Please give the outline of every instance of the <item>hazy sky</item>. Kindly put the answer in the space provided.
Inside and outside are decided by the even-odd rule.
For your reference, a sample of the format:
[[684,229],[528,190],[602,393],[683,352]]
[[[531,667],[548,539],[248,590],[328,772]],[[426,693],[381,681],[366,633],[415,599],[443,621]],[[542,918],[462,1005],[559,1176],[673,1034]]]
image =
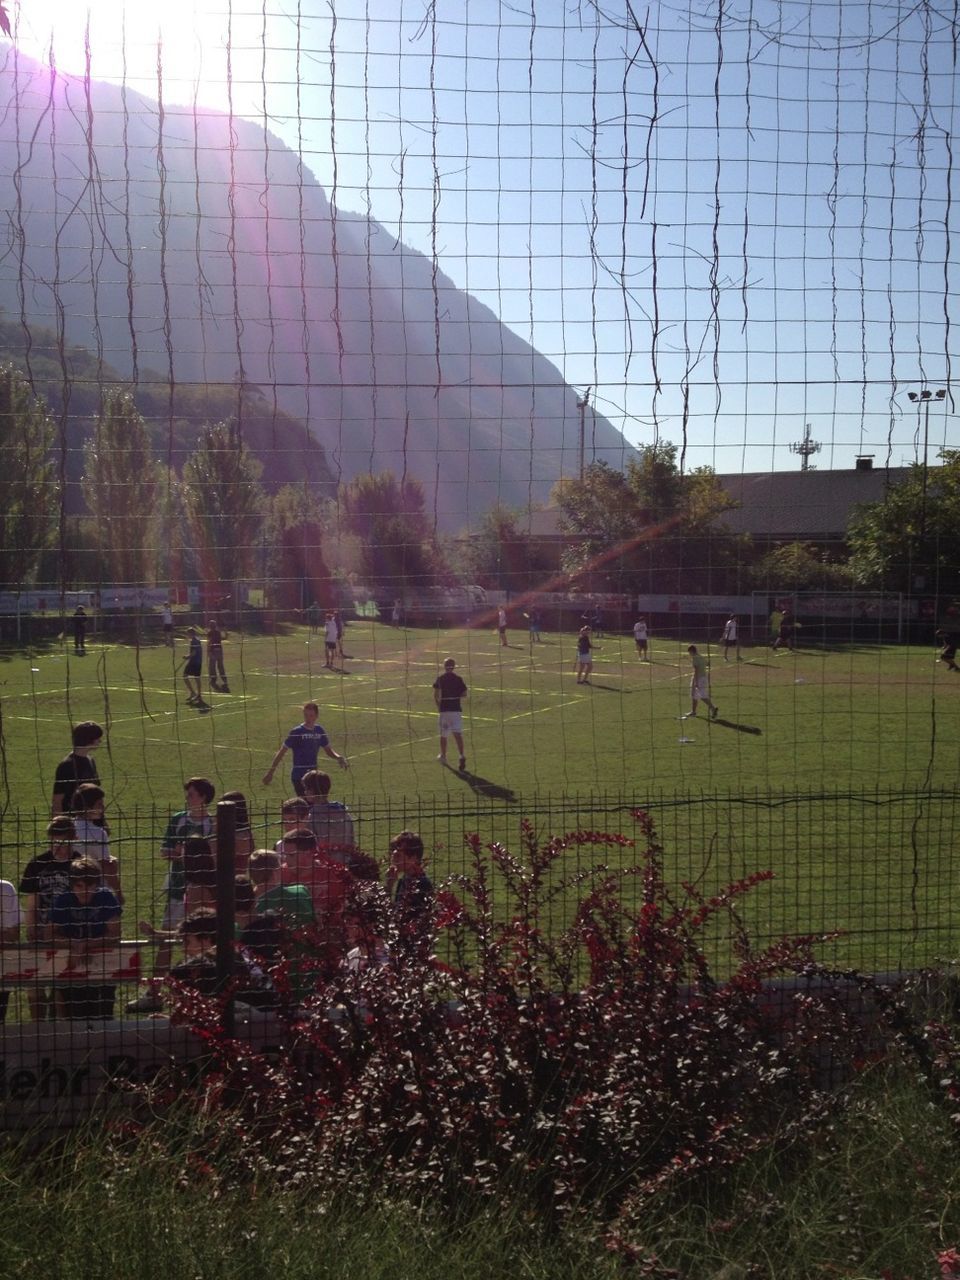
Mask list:
[[[314,0],[257,7],[246,0],[97,0],[20,0],[16,41],[30,56],[51,57],[60,72],[113,79],[156,98],[159,70],[165,98],[258,120],[298,151],[340,209],[368,212],[404,241],[436,259],[443,271],[553,361],[636,444],[664,438],[686,447],[686,466],[709,464],[722,471],[799,467],[789,448],[810,422],[819,467],[846,467],[863,451],[898,466],[917,457],[924,424],[906,391],[947,385],[955,362],[960,193],[953,164],[958,118],[955,29],[931,4],[893,1],[637,5],[549,0]],[[952,398],[929,409],[930,450],[960,444]]]

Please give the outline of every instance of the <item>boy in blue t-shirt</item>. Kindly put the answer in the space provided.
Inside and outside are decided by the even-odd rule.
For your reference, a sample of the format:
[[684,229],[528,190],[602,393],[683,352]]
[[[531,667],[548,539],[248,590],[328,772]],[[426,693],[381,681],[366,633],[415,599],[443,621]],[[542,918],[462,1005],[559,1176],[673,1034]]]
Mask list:
[[[119,940],[121,907],[114,893],[102,885],[100,865],[92,859],[80,858],[70,865],[70,889],[53,900],[49,918],[54,940],[59,945],[69,946],[70,951],[83,953],[101,948]],[[115,986],[90,986],[70,983],[57,988],[61,1008],[66,1018],[103,1020],[113,1018]]]
[[270,785],[277,767],[288,750],[292,752],[291,782],[296,793],[303,796],[303,777],[316,767],[319,752],[321,748],[329,758],[336,760],[341,768],[349,768],[349,762],[345,756],[339,754],[330,746],[329,739],[323,727],[318,724],[319,708],[316,702],[306,702],[303,707],[303,722],[290,730],[277,752],[262,780],[264,785]]

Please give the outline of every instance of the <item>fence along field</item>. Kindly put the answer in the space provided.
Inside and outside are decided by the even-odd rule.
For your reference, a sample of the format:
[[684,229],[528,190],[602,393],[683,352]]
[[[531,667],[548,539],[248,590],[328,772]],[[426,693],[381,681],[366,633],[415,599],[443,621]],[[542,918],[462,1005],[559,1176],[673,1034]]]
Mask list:
[[[544,632],[541,645],[512,630],[505,649],[492,629],[448,631],[407,629],[358,618],[346,628],[344,663],[325,669],[322,638],[303,625],[279,626],[273,636],[227,631],[224,646],[231,693],[206,693],[203,709],[188,707],[179,670],[184,651],[182,632],[173,651],[156,642],[140,647],[93,638],[83,659],[57,641],[31,652],[4,650],[2,695],[4,806],[0,828],[0,874],[12,881],[44,840],[53,768],[67,751],[72,720],[98,719],[109,732],[96,760],[107,794],[112,848],[120,860],[125,893],[124,936],[133,936],[140,918],[160,922],[164,865],[157,852],[168,813],[182,807],[182,780],[197,774],[248,797],[257,846],[272,847],[280,833],[279,806],[292,790],[283,763],[269,788],[261,777],[305,699],[315,699],[332,744],[352,761],[350,772],[332,771],[334,797],[350,804],[360,845],[381,860],[395,831],[412,826],[424,834],[434,880],[463,869],[463,833],[472,830],[515,847],[522,816],[544,834],[584,828],[630,833],[633,808],[649,807],[661,828],[670,876],[708,893],[754,870],[771,868],[777,879],[749,896],[749,925],[761,940],[786,931],[845,930],[827,958],[872,969],[910,967],[952,954],[957,940],[952,913],[954,786],[960,740],[953,703],[960,689],[931,650],[919,647],[854,645],[776,653],[763,646],[745,647],[739,664],[710,649],[717,721],[680,719],[689,708],[689,661],[683,640],[652,638],[650,664],[638,662],[632,636],[604,635],[589,686],[574,684],[574,635]],[[465,723],[468,768],[463,774],[439,765],[431,683],[450,652],[470,688]],[[556,902],[558,922],[569,904]]]

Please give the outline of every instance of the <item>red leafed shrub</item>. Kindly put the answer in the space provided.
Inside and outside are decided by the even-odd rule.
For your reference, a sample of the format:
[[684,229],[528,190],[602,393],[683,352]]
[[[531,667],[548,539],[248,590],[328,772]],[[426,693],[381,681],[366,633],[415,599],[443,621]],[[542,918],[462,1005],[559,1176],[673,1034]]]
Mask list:
[[[329,971],[306,1010],[290,1018],[280,1060],[261,1058],[213,1031],[209,1012],[202,1024],[217,1063],[194,1094],[218,1133],[241,1134],[247,1170],[262,1161],[294,1178],[329,1180],[341,1188],[353,1178],[452,1200],[465,1192],[496,1193],[519,1182],[555,1213],[592,1200],[609,1213],[643,1189],[740,1160],[792,1120],[803,1123],[818,1113],[824,1055],[852,1056],[854,1042],[841,1009],[826,995],[802,991],[779,1004],[764,997],[763,980],[810,965],[813,937],[792,938],[754,954],[736,915],[737,902],[769,874],[752,876],[707,899],[687,885],[672,894],[664,880],[661,846],[647,814],[634,814],[637,837],[577,831],[541,842],[529,822],[520,824],[520,853],[467,836],[468,869],[439,889],[424,933],[399,920],[385,895],[370,899],[390,958],[359,972]],[[704,943],[710,926],[733,922],[738,954],[732,974],[713,976]],[[633,864],[613,871],[603,859],[613,850]],[[553,927],[549,914],[572,902],[564,927]],[[598,862],[585,870],[580,864],[586,849],[596,849]],[[194,999],[182,1014],[197,1019]]]

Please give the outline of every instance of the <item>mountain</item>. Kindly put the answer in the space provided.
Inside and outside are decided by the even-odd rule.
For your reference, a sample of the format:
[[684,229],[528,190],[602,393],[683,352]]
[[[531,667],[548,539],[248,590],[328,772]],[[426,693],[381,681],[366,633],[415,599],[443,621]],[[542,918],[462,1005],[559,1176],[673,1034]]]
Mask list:
[[[62,330],[66,350],[80,344],[137,386],[150,383],[162,402],[164,387],[219,384],[245,406],[252,397],[301,421],[322,448],[337,479],[388,468],[421,480],[437,527],[454,530],[472,521],[498,500],[518,507],[545,500],[555,480],[578,469],[581,423],[576,394],[551,363],[499,321],[490,309],[457,288],[427,257],[396,241],[376,220],[333,210],[321,186],[284,142],[254,123],[208,111],[163,106],[128,89],[57,74],[9,49],[0,60],[0,173],[7,216],[6,251],[0,255],[0,307],[24,323]],[[586,453],[620,467],[633,451],[606,418],[585,410]]]

